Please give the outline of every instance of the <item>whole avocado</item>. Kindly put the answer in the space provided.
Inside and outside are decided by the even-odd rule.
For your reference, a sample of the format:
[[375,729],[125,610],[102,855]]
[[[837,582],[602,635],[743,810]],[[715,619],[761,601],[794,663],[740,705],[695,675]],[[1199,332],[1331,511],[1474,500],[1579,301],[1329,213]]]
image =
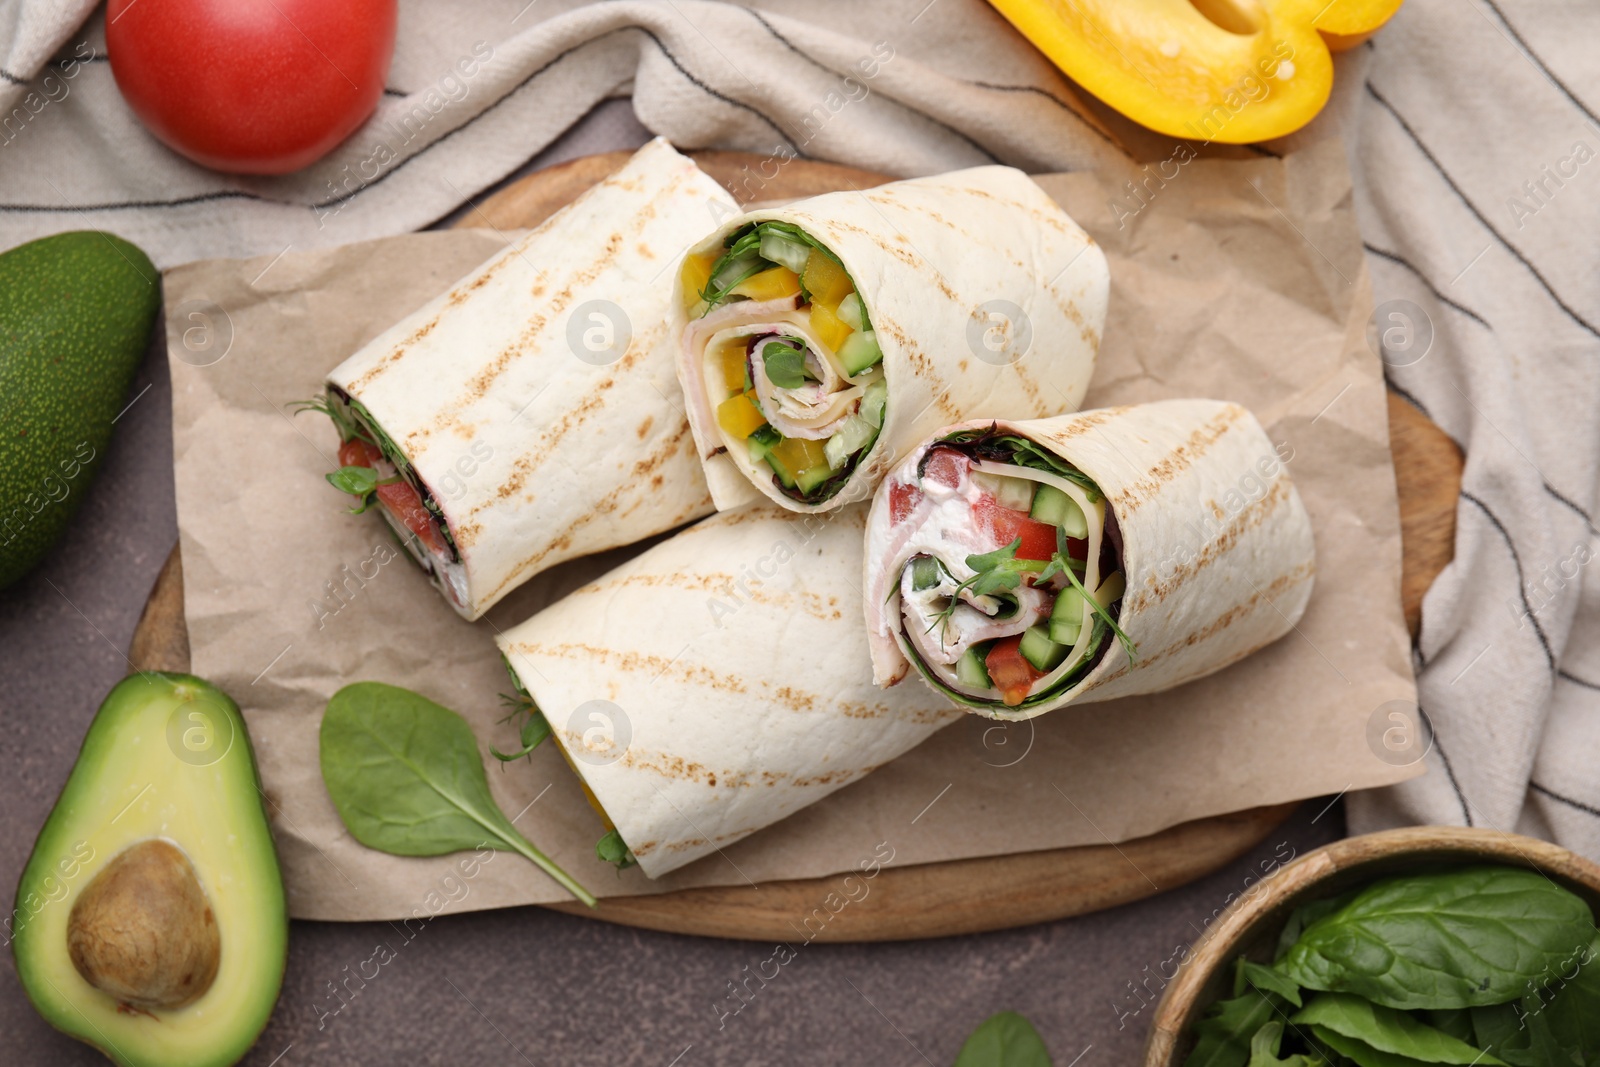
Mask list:
[[40,562],[78,509],[97,470],[131,382],[145,352],[160,303],[160,275],[146,255],[134,245],[109,233],[85,231],[64,233],[27,243],[0,255],[0,477],[0,590],[12,585]]

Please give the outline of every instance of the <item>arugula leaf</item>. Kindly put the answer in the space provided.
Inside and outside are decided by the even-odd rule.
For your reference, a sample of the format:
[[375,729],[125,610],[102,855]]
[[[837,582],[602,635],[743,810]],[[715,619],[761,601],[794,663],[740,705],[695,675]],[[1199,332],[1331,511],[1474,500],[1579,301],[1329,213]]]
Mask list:
[[491,796],[473,730],[460,715],[406,689],[374,682],[361,682],[343,687],[328,703],[320,729],[320,762],[323,779],[338,813],[353,837],[367,847],[402,856],[432,856],[489,846],[523,855],[584,903],[595,907],[597,899],[530,843],[512,825]]
[[1240,957],[1240,970],[1243,977],[1250,985],[1265,992],[1275,993],[1298,1008],[1303,1006],[1300,990],[1297,984],[1277,971]]
[[1214,1003],[1193,1029],[1197,1039],[1195,1047],[1185,1061],[1184,1067],[1247,1067],[1252,1054],[1252,1039],[1260,1029],[1282,1013],[1285,1002],[1278,996],[1252,988],[1235,997]]
[[963,1044],[953,1067],[1052,1067],[1053,1061],[1043,1040],[1029,1021],[1017,1012],[1005,1011],[991,1016],[976,1028]]
[[978,458],[1027,467],[1064,477],[1083,488],[1091,502],[1098,500],[1104,495],[1091,478],[1031,439],[1018,435],[1000,432],[996,423],[986,428],[959,431],[940,439],[945,443],[970,446],[969,451]]
[[637,865],[637,860],[616,828],[611,828],[596,844],[596,857],[603,861],[614,864],[619,872],[630,867]]
[[808,377],[805,365],[805,341],[795,337],[784,337],[779,340],[766,342],[762,350],[763,365],[768,379],[776,386],[787,389],[793,389],[801,387]]
[[376,444],[352,416],[345,402],[327,392],[315,397],[289,405],[296,415],[310,410],[323,414],[333,422],[342,443],[353,439],[360,438]]
[[1283,1024],[1275,1020],[1264,1025],[1256,1032],[1250,1043],[1250,1057],[1247,1067],[1327,1067],[1327,1060],[1315,1053],[1292,1055],[1285,1059],[1278,1057],[1283,1031]]
[[520,750],[513,753],[503,753],[491,745],[489,754],[502,762],[511,762],[531,754],[551,733],[551,726],[539,708],[525,695],[513,696],[502,695],[502,702],[511,706],[513,710],[499,722],[509,723],[519,715],[527,716],[520,729]]
[[1443,872],[1385,879],[1368,886],[1341,908],[1309,925],[1277,968],[1305,989],[1355,993],[1379,1005],[1397,1009],[1454,1008],[1502,1003],[1547,984],[1559,968],[1594,937],[1593,918],[1587,903],[1535,872],[1502,866],[1478,866]]
[[1068,564],[1067,539],[1063,529],[1056,527],[1057,551],[1052,561],[1091,607],[1094,612],[1116,636],[1129,660],[1130,664],[1137,662],[1137,646],[1121,628],[1106,606],[1101,605],[1095,597],[1087,590]]
[[1318,1027],[1344,1037],[1360,1041],[1372,1049],[1426,1063],[1506,1067],[1503,1061],[1397,1010],[1376,1005],[1358,996],[1338,993],[1320,993],[1290,1019],[1292,1024]]

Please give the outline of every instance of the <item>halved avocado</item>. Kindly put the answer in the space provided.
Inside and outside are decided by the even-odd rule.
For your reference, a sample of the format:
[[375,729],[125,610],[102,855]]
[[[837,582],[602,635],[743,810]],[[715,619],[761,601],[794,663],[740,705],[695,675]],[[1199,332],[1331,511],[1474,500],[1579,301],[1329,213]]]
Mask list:
[[43,828],[22,876],[10,925],[14,957],[24,989],[40,1014],[57,1029],[92,1045],[123,1067],[220,1067],[238,1062],[255,1042],[276,1003],[285,966],[288,928],[285,895],[246,726],[232,699],[195,676],[147,673],[130,676],[112,690],[94,718],[69,779]]

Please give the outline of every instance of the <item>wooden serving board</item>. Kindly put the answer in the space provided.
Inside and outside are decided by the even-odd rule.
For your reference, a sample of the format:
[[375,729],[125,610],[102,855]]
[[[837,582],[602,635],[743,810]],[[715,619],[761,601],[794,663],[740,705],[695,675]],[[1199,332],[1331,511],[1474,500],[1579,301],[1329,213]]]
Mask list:
[[[1295,809],[1293,802],[1193,821],[1132,841],[884,869],[875,880],[873,895],[840,922],[827,924],[816,941],[877,941],[942,936],[1007,928],[1100,910],[1179,886],[1214,871],[1258,844]],[[1403,548],[1402,598],[1406,620],[1415,636],[1423,594],[1452,557],[1456,506],[1463,458],[1451,439],[1412,407],[1391,393],[1389,397],[1390,434],[1399,490]],[[606,900],[594,911],[576,903],[547,905],[557,910],[618,923],[674,932],[756,940],[790,939],[796,916],[806,916],[834,887],[834,877],[743,886],[690,889],[656,895]],[[632,153],[615,152],[578,159],[525,177],[468,209],[457,225],[512,229],[532,227],[622,166]],[[868,187],[890,180],[885,176],[825,163],[789,161],[768,179],[763,156],[701,151],[690,155],[742,203],[803,197],[850,187]],[[187,672],[190,662],[179,549],[175,546],[154,586],[129,648],[129,659],[136,669]]]

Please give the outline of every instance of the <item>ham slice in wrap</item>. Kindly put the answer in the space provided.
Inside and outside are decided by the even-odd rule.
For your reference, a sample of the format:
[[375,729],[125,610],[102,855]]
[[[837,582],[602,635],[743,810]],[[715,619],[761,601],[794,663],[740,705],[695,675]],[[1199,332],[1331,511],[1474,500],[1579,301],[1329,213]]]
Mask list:
[[1091,376],[1106,313],[1109,276],[1103,251],[1033,182],[1017,169],[991,166],[816,197],[731,220],[690,252],[680,271],[674,303],[682,343],[676,359],[693,433],[713,499],[723,511],[764,497],[792,511],[821,512],[866,498],[898,457],[941,425],[972,416],[1034,418],[1077,409]]
[[497,637],[530,714],[542,714],[609,830],[596,850],[605,860],[638,863],[651,878],[666,873],[783,819],[916,746],[959,715],[944,700],[914,685],[884,693],[873,686],[856,582],[862,562],[865,503],[827,516],[800,516],[766,504],[706,518]]
[[625,166],[349,358],[328,376],[326,395],[309,405],[332,416],[343,440],[334,485],[379,508],[458,613],[473,620],[525,580],[563,560],[640,540],[706,514],[712,508],[678,396],[668,325],[672,265],[709,223],[739,210],[730,195],[659,138],[642,148]]
[[1064,705],[1160,691],[1215,672],[1289,633],[1305,609],[1313,585],[1315,552],[1310,521],[1286,469],[1293,450],[1273,444],[1250,411],[1229,402],[1189,399],[1079,413],[1034,421],[974,420],[943,429],[914,450],[882,483],[872,505],[867,534],[864,602],[875,681],[893,687],[915,667],[929,685],[957,703],[993,718],[1029,718]]

